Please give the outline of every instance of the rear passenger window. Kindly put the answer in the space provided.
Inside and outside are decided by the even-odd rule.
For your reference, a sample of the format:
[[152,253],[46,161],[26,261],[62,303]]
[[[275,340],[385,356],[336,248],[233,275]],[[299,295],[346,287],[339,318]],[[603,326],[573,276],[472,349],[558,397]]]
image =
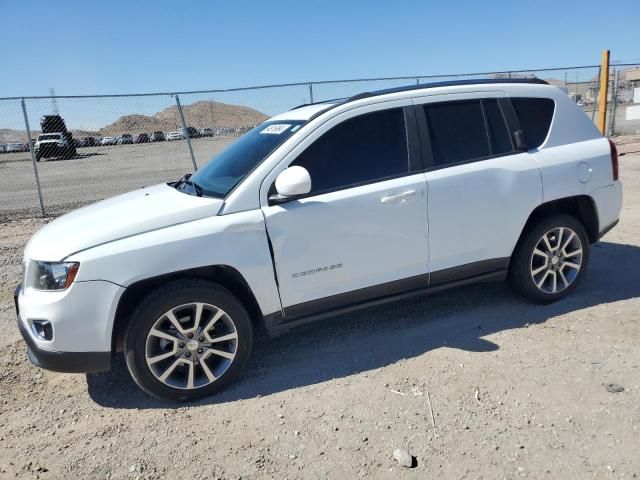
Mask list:
[[487,100],[483,100],[490,138],[491,139],[492,155],[504,154],[513,151],[513,147],[508,127],[502,111],[496,99],[489,99]]
[[529,149],[538,148],[544,141],[548,134],[553,116],[555,105],[553,100],[545,98],[510,98],[522,129]]
[[449,102],[428,104],[424,106],[427,119],[435,166],[437,166],[466,161],[489,156],[490,152],[489,140],[480,100],[469,101]]
[[347,120],[331,129],[305,150],[292,164],[301,166],[307,169],[311,178],[312,188],[311,193],[334,190],[408,173],[409,168],[407,137],[403,108],[395,108],[366,114]]

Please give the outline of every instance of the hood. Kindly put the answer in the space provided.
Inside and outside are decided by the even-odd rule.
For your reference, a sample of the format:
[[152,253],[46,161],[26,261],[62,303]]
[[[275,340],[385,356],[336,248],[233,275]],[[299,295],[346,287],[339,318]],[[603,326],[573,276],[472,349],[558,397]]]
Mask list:
[[25,258],[46,261],[59,261],[73,253],[130,236],[177,224],[217,215],[223,203],[222,199],[199,197],[179,192],[167,184],[144,188],[93,204],[60,217],[42,228],[34,235],[25,248]]

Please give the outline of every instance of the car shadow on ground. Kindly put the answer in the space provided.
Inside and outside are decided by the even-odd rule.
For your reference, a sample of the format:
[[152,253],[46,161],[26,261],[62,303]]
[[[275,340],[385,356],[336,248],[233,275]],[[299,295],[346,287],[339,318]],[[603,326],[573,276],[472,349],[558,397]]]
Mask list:
[[100,152],[88,152],[86,153],[78,153],[74,156],[69,158],[61,157],[56,157],[45,159],[48,162],[66,161],[79,160],[89,158],[95,156],[106,155],[106,153]]
[[[221,403],[268,395],[293,388],[310,385],[383,367],[405,358],[411,358],[442,347],[455,348],[473,352],[496,351],[500,346],[482,337],[498,332],[544,322],[550,318],[596,305],[610,303],[640,296],[640,247],[606,242],[593,245],[588,274],[579,289],[566,299],[551,305],[534,305],[521,300],[503,283],[486,283],[372,308],[315,323],[273,340],[258,339],[252,357],[240,379],[225,392],[194,404]],[[173,408],[176,404],[155,400],[139,390],[129,376],[120,354],[110,372],[86,375],[89,394],[97,404],[111,408]]]

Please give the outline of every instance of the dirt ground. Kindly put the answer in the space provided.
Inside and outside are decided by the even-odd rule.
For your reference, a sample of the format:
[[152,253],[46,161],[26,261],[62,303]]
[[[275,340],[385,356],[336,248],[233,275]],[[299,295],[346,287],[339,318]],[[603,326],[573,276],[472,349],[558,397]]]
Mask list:
[[[95,479],[221,478],[226,479],[316,478],[441,478],[624,479],[640,477],[640,155],[621,156],[621,178],[624,183],[624,208],[619,226],[593,247],[589,275],[570,298],[551,306],[534,306],[513,295],[505,284],[486,284],[363,311],[316,324],[273,341],[260,340],[241,380],[227,392],[198,404],[176,406],[152,400],[136,389],[119,359],[111,373],[92,375],[65,375],[40,370],[29,363],[15,323],[12,301],[13,286],[19,281],[22,246],[43,221],[17,220],[0,224],[0,418],[0,478]],[[408,450],[415,458],[416,468],[400,467],[391,455],[396,447]]]

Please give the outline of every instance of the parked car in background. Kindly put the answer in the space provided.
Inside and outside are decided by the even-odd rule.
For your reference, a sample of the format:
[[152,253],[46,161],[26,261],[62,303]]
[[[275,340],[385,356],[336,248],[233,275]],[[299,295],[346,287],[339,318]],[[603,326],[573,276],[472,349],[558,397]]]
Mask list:
[[73,139],[69,139],[68,136],[63,133],[51,133],[39,135],[34,147],[35,151],[36,161],[40,161],[41,158],[48,158],[59,157],[70,158],[76,155],[76,148],[74,144]]
[[183,139],[183,136],[181,131],[173,131],[167,133],[166,138],[167,141],[179,140]]
[[61,135],[65,144],[67,144],[73,149],[63,154],[68,157],[74,156],[76,153],[76,148],[77,144],[73,138],[72,132],[68,130],[63,118],[60,115],[56,114],[54,115],[46,115],[42,116],[40,122],[42,134],[52,134],[56,133]]
[[133,144],[133,138],[131,134],[124,134],[119,137],[118,142],[120,144]]
[[96,146],[97,142],[95,138],[93,137],[85,137],[82,141],[82,146],[85,147],[89,147]]
[[149,135],[145,133],[139,133],[141,134],[137,134],[134,138],[134,143],[148,143],[150,142]]
[[212,137],[214,136],[214,132],[212,128],[204,128],[200,129],[200,136],[203,137]]
[[0,154],[2,153],[6,153],[6,144],[0,144]]
[[118,139],[117,137],[107,136],[103,138],[101,142],[101,145],[115,145],[118,143]]
[[165,141],[165,136],[164,132],[158,131],[154,131],[156,132],[151,133],[149,137],[150,141],[152,142]]
[[199,138],[200,134],[198,130],[194,127],[186,127],[186,129],[181,129],[182,134],[183,138],[189,137],[190,138]]
[[6,153],[14,153],[23,151],[22,148],[22,144],[20,143],[11,143],[6,145]]

